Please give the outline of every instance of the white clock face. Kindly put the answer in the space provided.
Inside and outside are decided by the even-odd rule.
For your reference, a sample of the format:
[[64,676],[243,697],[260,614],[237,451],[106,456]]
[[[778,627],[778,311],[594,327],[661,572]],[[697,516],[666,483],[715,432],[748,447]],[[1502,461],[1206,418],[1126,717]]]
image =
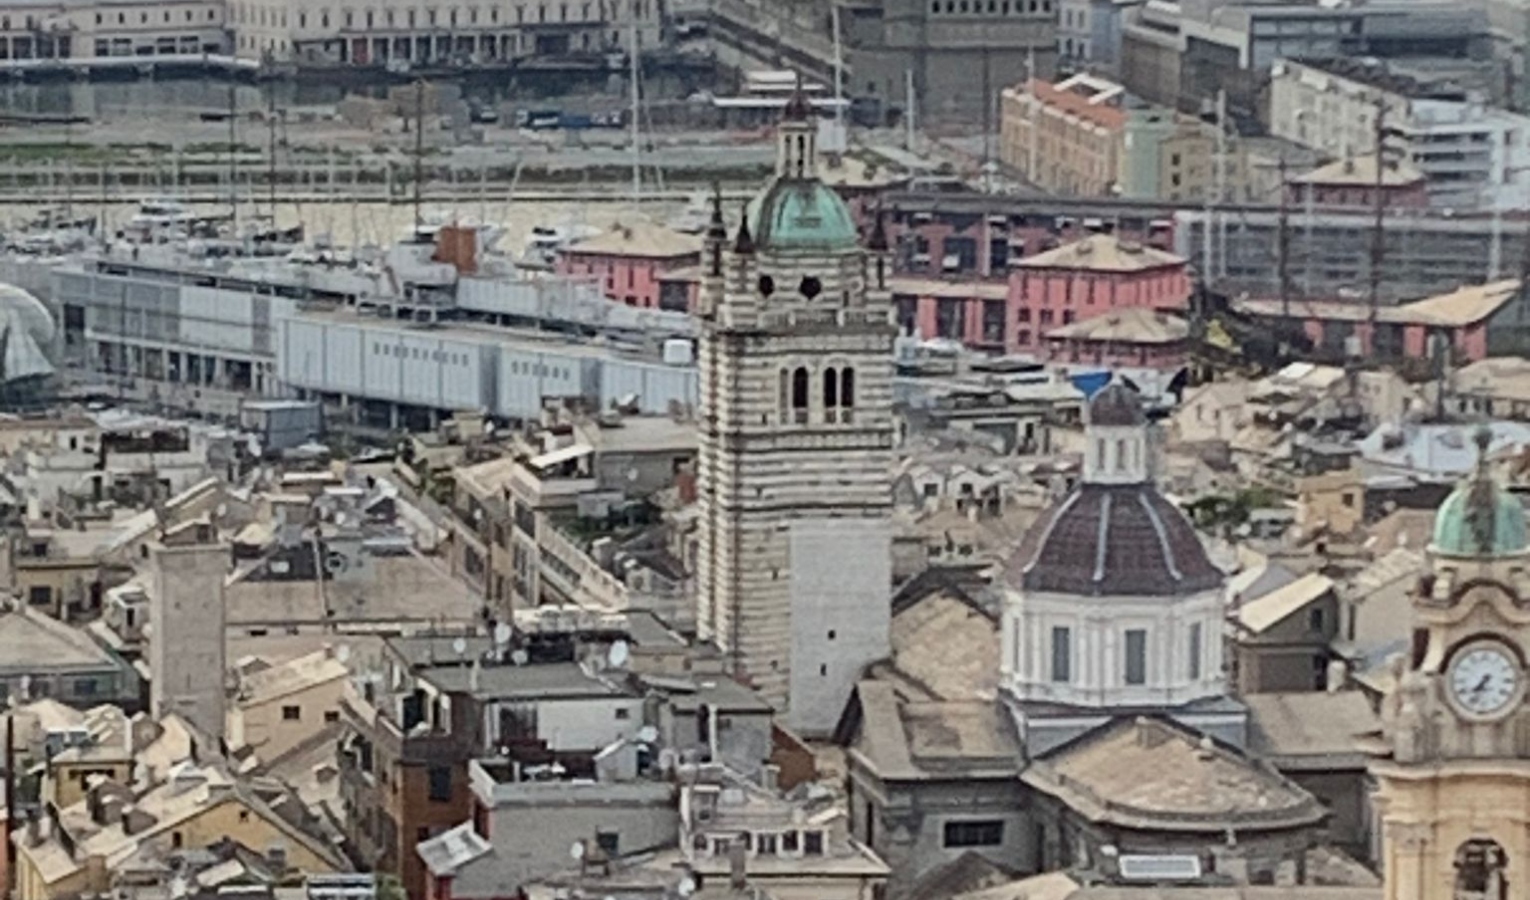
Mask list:
[[1454,701],[1464,712],[1477,716],[1491,716],[1506,711],[1518,695],[1520,684],[1520,669],[1515,658],[1508,649],[1495,643],[1480,643],[1464,647],[1451,662],[1448,675],[1448,687]]

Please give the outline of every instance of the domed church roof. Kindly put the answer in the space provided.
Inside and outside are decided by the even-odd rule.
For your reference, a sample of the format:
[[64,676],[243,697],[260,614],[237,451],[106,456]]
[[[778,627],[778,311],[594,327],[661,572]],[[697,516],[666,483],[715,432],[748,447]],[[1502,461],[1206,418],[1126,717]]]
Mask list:
[[851,249],[858,246],[858,231],[850,211],[840,196],[815,178],[802,180],[779,178],[762,194],[750,203],[747,218],[756,246],[766,248],[829,251]]
[[1476,436],[1480,457],[1476,473],[1453,491],[1440,506],[1435,519],[1432,549],[1436,552],[1456,556],[1493,558],[1521,554],[1530,548],[1524,505],[1517,496],[1505,490],[1486,469],[1486,451],[1491,435],[1485,427]]
[[1031,528],[1006,566],[1005,581],[1019,589],[1081,595],[1182,596],[1214,589],[1222,583],[1223,573],[1212,564],[1195,530],[1187,518],[1150,484],[1119,485],[1082,484],[1047,510]]
[[1113,381],[1097,393],[1088,405],[1088,424],[1096,426],[1143,426],[1146,421],[1140,398],[1134,391],[1117,381]]
[[1119,383],[1112,383],[1097,393],[1088,407],[1084,465],[1080,484],[1052,506],[1031,527],[1006,567],[1006,581],[1023,590],[1085,595],[1158,596],[1180,597],[1218,588],[1224,574],[1212,564],[1194,528],[1182,512],[1160,494],[1152,481],[1147,422],[1138,393]]

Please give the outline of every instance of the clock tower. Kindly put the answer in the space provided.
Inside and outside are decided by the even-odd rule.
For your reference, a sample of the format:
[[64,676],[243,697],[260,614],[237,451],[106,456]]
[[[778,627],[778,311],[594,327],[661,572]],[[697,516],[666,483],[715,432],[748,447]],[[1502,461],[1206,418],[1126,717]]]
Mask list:
[[1370,753],[1382,834],[1386,900],[1498,900],[1530,896],[1530,703],[1526,702],[1526,664],[1530,657],[1530,552],[1523,504],[1494,480],[1487,466],[1488,430],[1477,434],[1478,467],[1438,509],[1427,569],[1421,576],[1412,603],[1413,636],[1410,649],[1392,660],[1391,688],[1382,703],[1382,731],[1363,740]]

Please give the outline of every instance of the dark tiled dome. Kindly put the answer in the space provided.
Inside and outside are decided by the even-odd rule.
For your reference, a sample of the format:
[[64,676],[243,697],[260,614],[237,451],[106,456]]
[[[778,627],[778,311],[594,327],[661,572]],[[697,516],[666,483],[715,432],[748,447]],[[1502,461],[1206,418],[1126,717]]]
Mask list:
[[1212,564],[1191,523],[1150,484],[1112,485],[1083,483],[1051,507],[1034,523],[1005,567],[1005,581],[1024,590],[1086,595],[1179,596],[1214,589],[1222,583],[1223,574]]
[[1140,397],[1137,392],[1118,382],[1112,382],[1097,393],[1088,406],[1087,424],[1102,426],[1141,426],[1145,424],[1145,418]]

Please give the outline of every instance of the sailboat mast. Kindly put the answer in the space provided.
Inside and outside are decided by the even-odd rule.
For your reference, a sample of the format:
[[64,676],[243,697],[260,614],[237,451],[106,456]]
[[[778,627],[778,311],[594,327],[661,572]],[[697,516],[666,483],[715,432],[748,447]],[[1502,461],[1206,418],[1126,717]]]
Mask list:
[[229,83],[228,100],[228,121],[229,125],[228,144],[228,155],[229,198],[231,213],[231,231],[236,240],[239,232],[237,178],[237,83],[231,78]]
[[639,114],[640,96],[639,73],[640,69],[639,46],[639,32],[637,22],[636,5],[634,1],[630,7],[632,11],[630,27],[629,75],[630,89],[630,129],[632,177],[632,202],[635,208],[639,203],[641,192],[641,143]]
[[424,139],[423,135],[424,123],[423,113],[424,109],[424,91],[425,83],[422,78],[416,81],[415,112],[415,143],[413,185],[413,207],[415,236],[419,235],[423,228],[422,197]]

